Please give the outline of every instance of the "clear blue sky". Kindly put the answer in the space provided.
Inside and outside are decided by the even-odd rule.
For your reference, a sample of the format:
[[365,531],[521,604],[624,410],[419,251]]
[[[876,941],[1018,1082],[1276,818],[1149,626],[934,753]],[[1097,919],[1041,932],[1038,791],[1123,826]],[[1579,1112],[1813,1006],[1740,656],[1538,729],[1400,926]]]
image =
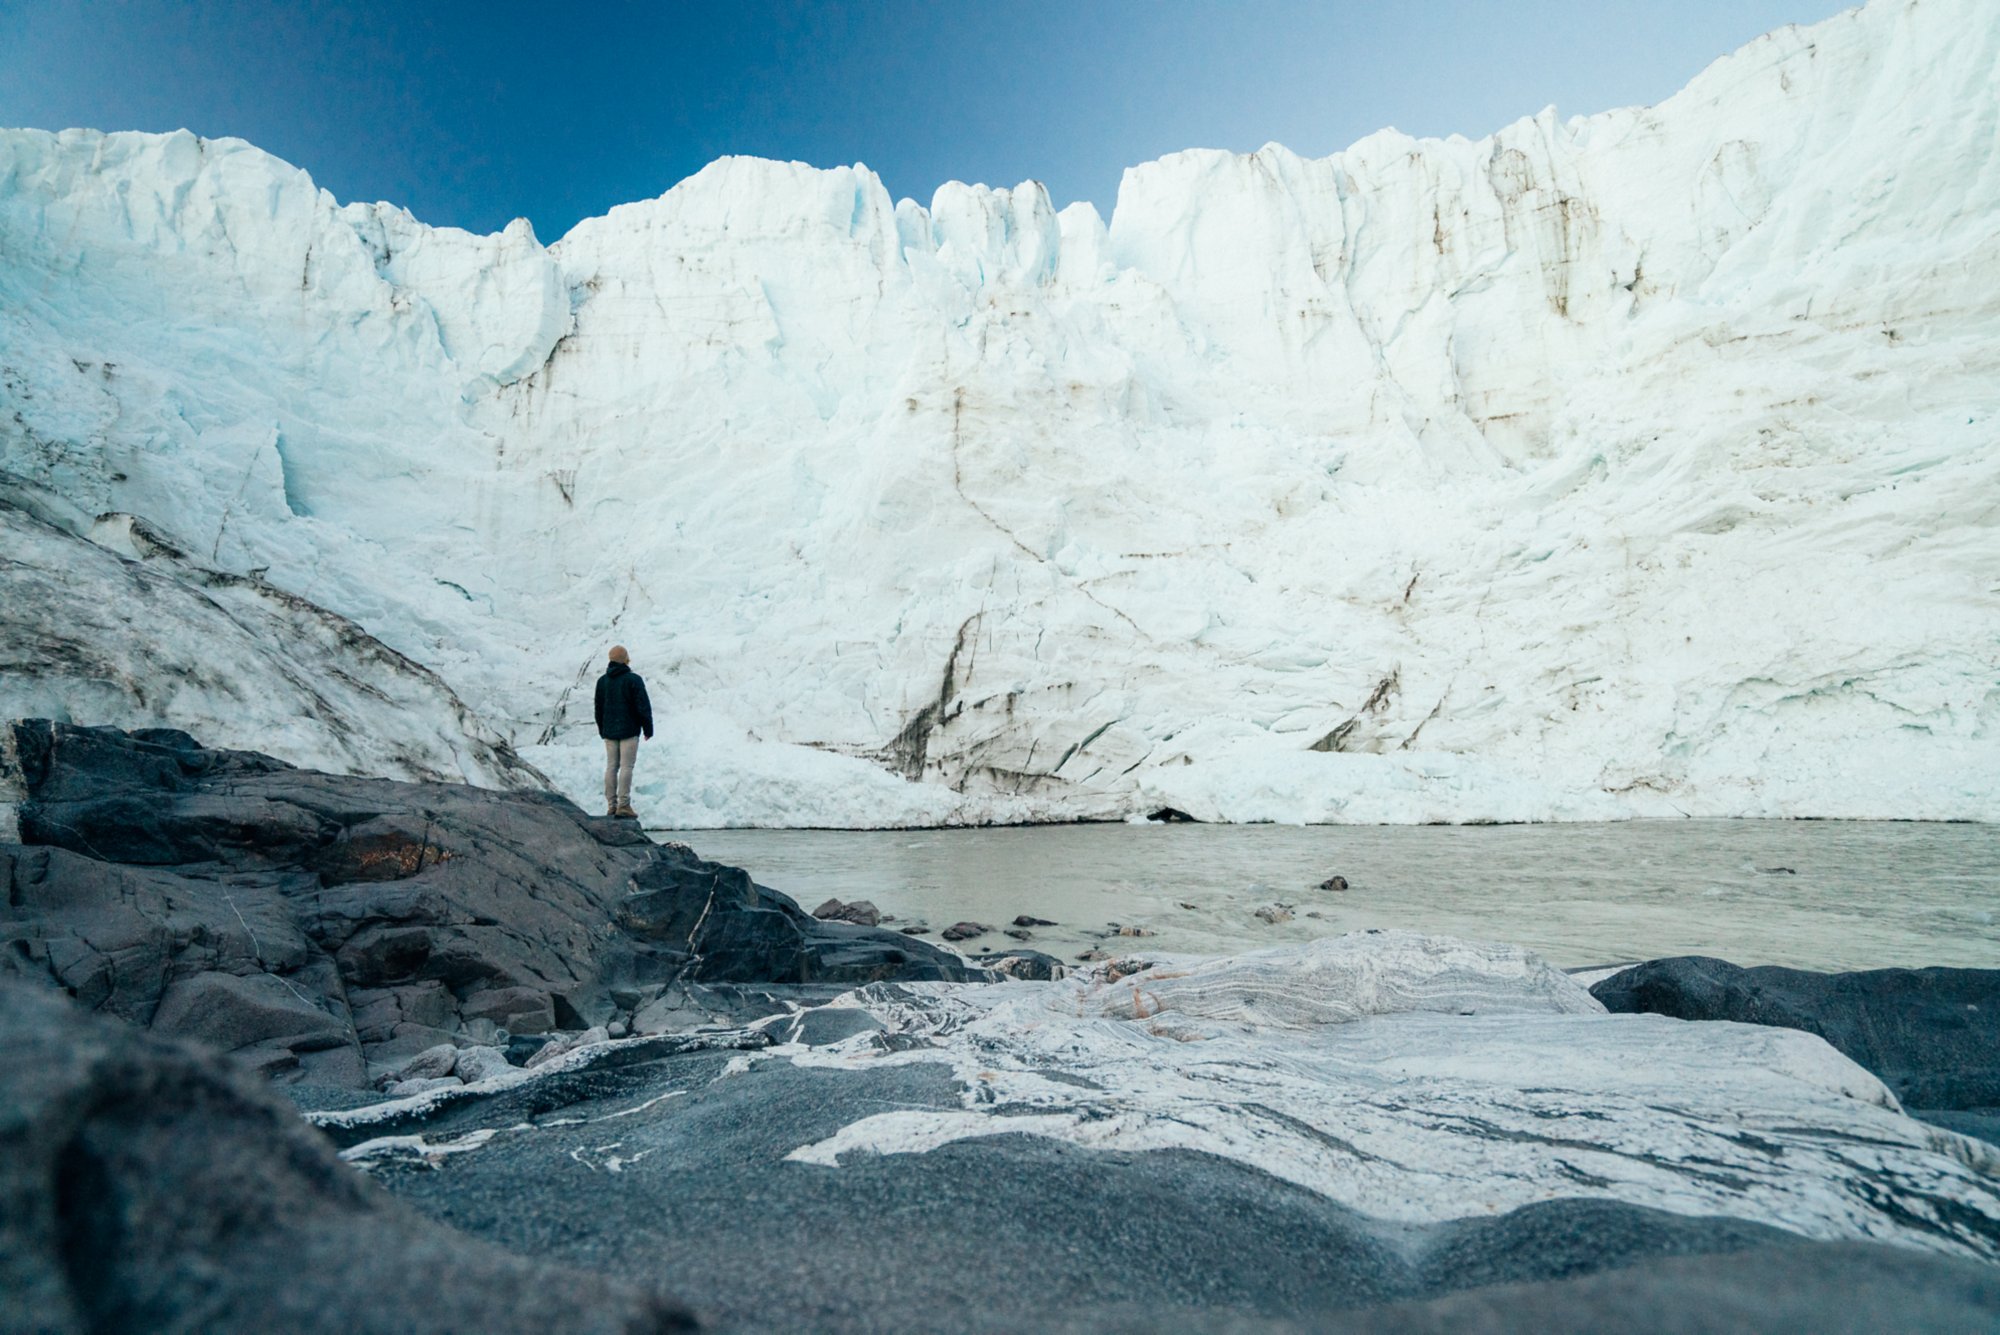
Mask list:
[[1418,135],[1482,135],[1553,102],[1565,116],[1665,98],[1713,59],[1774,26],[1820,20],[1846,7],[1837,0],[1064,0],[674,3],[523,4],[507,0],[413,0],[376,4],[0,0],[0,125],[192,131],[245,138],[307,170],[342,201],[389,199],[429,222],[491,231],[524,214],[545,241],[615,204],[656,195],[718,155],[740,152],[831,165],[866,161],[896,194],[926,201],[942,181],[1045,182],[1058,204],[1088,198],[1109,218],[1122,168],[1194,145],[1247,151],[1274,140],[1309,156],[1328,154],[1385,125]]

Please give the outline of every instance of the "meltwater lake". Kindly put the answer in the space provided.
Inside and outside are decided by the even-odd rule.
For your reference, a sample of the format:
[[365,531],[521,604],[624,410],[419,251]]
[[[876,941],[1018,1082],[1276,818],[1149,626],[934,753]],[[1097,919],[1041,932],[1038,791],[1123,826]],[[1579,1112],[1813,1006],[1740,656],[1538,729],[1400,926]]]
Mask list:
[[[899,927],[920,922],[937,931],[965,919],[996,930],[961,947],[975,953],[1017,945],[1001,933],[1020,913],[1056,921],[1019,944],[1068,959],[1087,949],[1223,954],[1373,927],[1393,927],[1523,945],[1568,968],[1691,953],[1821,970],[1933,965],[2000,968],[2000,825],[1806,821],[1678,821],[1502,826],[1347,826],[1093,825],[902,831],[715,830],[653,833],[688,843],[704,856],[747,868],[758,881],[789,894],[810,909],[828,897],[870,900]],[[1290,920],[1262,922],[1257,909],[1289,905]],[[1350,883],[1343,893],[1314,888],[1336,874]],[[1112,936],[1114,925],[1144,929],[1139,939]]]

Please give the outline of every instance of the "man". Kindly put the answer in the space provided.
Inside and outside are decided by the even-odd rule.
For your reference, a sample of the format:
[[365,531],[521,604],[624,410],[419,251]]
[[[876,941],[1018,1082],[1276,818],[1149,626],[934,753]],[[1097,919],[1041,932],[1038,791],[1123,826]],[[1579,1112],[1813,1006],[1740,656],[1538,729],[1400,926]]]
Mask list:
[[652,739],[654,727],[649,698],[642,678],[630,669],[628,651],[618,644],[609,650],[607,671],[597,680],[595,696],[595,719],[606,749],[604,788],[608,817],[638,818],[629,801],[640,735]]

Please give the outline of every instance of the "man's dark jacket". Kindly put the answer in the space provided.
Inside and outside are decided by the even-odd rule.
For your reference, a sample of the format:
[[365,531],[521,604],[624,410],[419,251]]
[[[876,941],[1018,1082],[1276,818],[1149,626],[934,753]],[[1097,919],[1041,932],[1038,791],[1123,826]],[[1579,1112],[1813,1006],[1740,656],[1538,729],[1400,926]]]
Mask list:
[[621,740],[642,734],[649,739],[654,735],[654,725],[649,698],[642,678],[623,663],[613,661],[596,683],[595,700],[595,718],[600,736],[608,740]]

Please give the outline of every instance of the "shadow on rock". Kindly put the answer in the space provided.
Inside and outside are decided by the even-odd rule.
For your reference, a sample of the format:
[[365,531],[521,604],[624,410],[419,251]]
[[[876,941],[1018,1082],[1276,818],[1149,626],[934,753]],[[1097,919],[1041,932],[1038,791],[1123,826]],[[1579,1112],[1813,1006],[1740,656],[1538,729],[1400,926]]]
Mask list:
[[428,1221],[340,1162],[329,1144],[261,1082],[201,1051],[88,1016],[48,990],[0,978],[0,1046],[10,1072],[0,1098],[0,1276],[10,1329],[58,1332],[107,1330],[359,1332],[423,1330],[657,1332],[698,1329],[686,1310],[655,1293],[571,1267],[527,1260]]

